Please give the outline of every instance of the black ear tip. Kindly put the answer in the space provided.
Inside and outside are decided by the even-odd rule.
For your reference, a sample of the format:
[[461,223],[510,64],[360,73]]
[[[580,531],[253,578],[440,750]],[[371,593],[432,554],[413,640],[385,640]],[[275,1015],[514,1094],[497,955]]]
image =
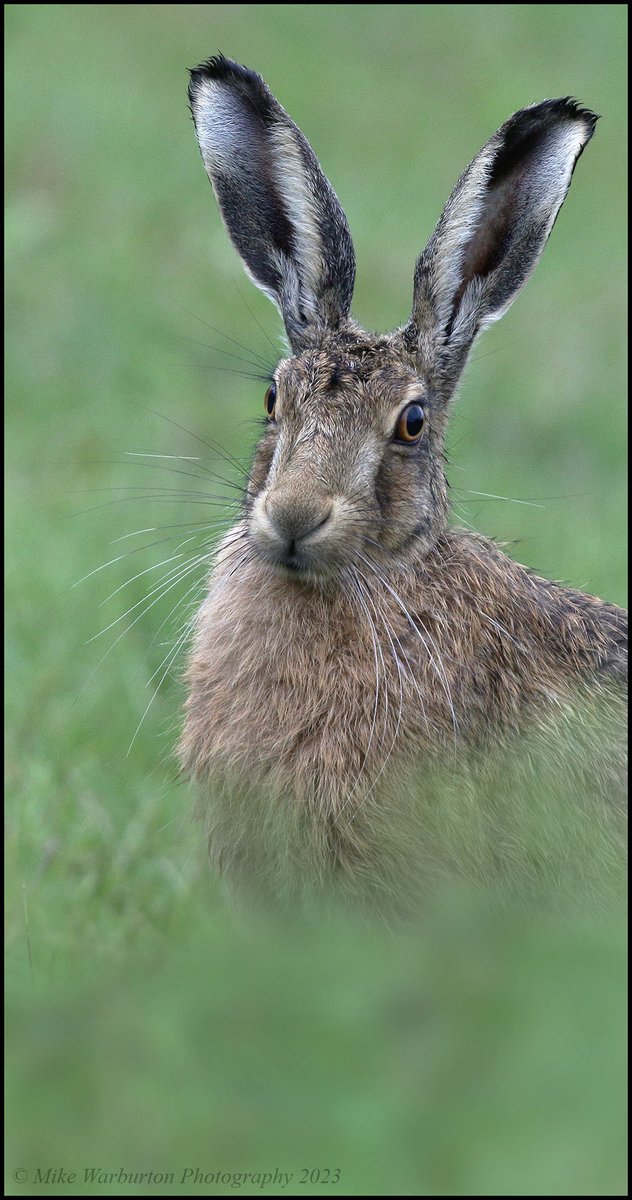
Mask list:
[[582,120],[590,130],[591,136],[594,131],[597,122],[600,118],[600,114],[597,114],[582,104],[570,95],[556,102],[560,107],[560,115],[566,115],[569,119]]
[[262,119],[266,123],[272,118],[276,103],[261,76],[247,67],[225,57],[222,53],[218,53],[190,71],[190,79],[188,91],[189,99],[192,108],[204,100],[205,85],[211,83],[222,84]]
[[518,158],[528,153],[553,131],[558,131],[566,125],[581,130],[578,157],[593,136],[598,116],[591,110],[583,106],[571,96],[554,99],[549,99],[531,105],[515,113],[500,129],[501,145],[497,152],[494,167],[494,174],[499,175]]
[[230,68],[238,65],[227,58],[220,52],[193,68],[189,70],[192,77],[215,79],[224,77],[230,73]]
[[190,88],[196,89],[204,80],[215,80],[224,78],[229,74],[230,68],[233,64],[220,51],[217,54],[211,57],[189,71],[190,75]]
[[195,89],[204,81],[230,81],[247,82],[258,81],[259,77],[255,72],[218,52],[216,55],[212,56],[198,66],[190,70],[191,86]]
[[589,138],[594,131],[599,115],[595,113],[571,96],[547,100],[522,111],[545,124],[561,121],[582,122],[587,130]]

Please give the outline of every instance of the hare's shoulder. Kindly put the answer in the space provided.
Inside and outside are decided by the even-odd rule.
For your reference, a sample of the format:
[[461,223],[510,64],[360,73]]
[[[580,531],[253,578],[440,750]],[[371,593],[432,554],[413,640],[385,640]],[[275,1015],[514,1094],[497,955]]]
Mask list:
[[436,607],[451,612],[454,629],[461,628],[462,641],[481,648],[494,643],[502,647],[504,659],[514,659],[540,678],[558,675],[566,681],[576,675],[609,677],[618,686],[627,680],[627,611],[594,596],[547,579],[516,561],[496,542],[481,535],[458,529],[450,529],[438,544],[432,558],[421,569],[422,583],[433,593]]

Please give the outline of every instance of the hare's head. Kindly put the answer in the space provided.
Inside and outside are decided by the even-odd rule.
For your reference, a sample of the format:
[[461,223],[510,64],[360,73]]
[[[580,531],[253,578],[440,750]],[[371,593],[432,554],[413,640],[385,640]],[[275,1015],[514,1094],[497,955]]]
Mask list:
[[257,74],[219,55],[192,72],[190,98],[199,145],[226,226],[250,276],[280,308],[292,352],[279,365],[265,399],[268,427],[258,447],[251,474],[246,515],[251,546],[269,563],[307,580],[337,572],[365,553],[388,567],[428,551],[447,524],[446,485],[442,467],[444,430],[450,399],[476,334],[506,311],[538,260],[569,187],[575,163],[592,135],[597,117],[568,98],[545,101],[517,112],[493,135],[460,178],[415,269],[412,313],[407,325],[386,336],[366,333],[349,317],[356,269],[353,246],[344,213],[308,142]]

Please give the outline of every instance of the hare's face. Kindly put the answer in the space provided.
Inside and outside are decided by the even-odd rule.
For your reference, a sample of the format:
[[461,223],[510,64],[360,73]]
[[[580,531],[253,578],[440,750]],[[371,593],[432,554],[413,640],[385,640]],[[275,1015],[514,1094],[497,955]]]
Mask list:
[[355,252],[345,215],[307,140],[256,73],[219,55],[192,71],[189,94],[199,147],[229,233],[250,276],[279,307],[293,355],[278,367],[268,429],[258,448],[250,481],[246,517],[252,549],[272,566],[306,579],[344,571],[364,555],[393,568],[427,552],[446,523],[446,487],[441,468],[443,427],[449,402],[472,344],[482,329],[505,312],[537,263],[569,187],[575,164],[593,133],[597,117],[568,97],[545,101],[518,111],[490,138],[459,179],[414,270],[413,309],[408,324],[391,336],[368,338],[350,317],[355,275]]
[[267,397],[268,426],[258,448],[251,474],[247,513],[248,535],[253,550],[270,565],[303,580],[326,577],[367,559],[390,566],[404,563],[430,547],[445,523],[445,483],[437,455],[440,425],[433,429],[432,399],[427,387],[385,338],[381,345],[358,342],[309,352],[282,361]]

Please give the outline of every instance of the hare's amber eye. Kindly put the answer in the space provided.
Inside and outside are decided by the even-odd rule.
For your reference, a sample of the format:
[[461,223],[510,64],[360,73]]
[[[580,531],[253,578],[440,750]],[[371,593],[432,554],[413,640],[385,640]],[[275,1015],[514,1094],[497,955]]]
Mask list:
[[266,391],[264,399],[264,405],[266,413],[269,418],[273,417],[275,408],[277,392],[276,385],[273,383]]
[[424,411],[420,404],[416,403],[411,403],[405,407],[399,417],[395,433],[395,440],[409,444],[417,443],[420,440],[424,425],[425,419]]

